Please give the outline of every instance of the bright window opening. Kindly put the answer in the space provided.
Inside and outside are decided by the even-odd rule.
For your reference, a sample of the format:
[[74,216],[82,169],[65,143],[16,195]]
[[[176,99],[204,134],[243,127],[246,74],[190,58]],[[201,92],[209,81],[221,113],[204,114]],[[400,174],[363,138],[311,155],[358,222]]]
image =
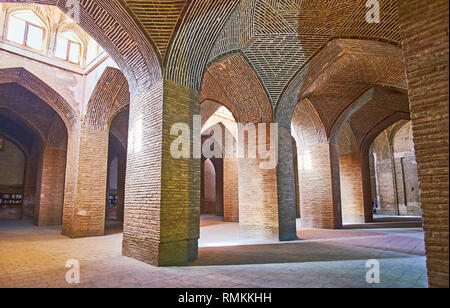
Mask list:
[[58,35],[56,45],[55,56],[60,59],[67,61],[74,64],[81,64],[82,47],[81,42],[75,34],[70,32],[66,32]]
[[23,46],[28,47],[37,51],[42,52],[44,51],[46,35],[46,29],[43,22],[30,10],[24,11],[19,11],[11,13],[8,20],[7,40]]
[[310,151],[305,151],[301,156],[300,154],[299,160],[300,170],[307,171],[309,171],[313,169],[312,156]]

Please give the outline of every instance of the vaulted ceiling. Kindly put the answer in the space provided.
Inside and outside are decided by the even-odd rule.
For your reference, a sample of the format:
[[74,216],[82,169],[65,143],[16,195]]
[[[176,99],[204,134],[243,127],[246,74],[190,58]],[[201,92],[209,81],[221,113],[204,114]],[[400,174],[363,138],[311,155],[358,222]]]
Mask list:
[[148,33],[155,43],[158,49],[163,56],[166,52],[167,46],[178,21],[180,19],[183,9],[188,1],[184,0],[125,0],[128,7],[134,14]]
[[[381,24],[369,24],[366,20],[366,0],[209,0],[125,0],[126,4],[153,40],[164,58],[173,35],[188,23],[191,31],[195,31],[197,36],[203,36],[199,41],[208,43],[202,46],[202,52],[208,52],[208,58],[212,59],[233,50],[241,50],[249,60],[261,78],[275,105],[287,83],[302,66],[331,39],[345,37],[368,38],[396,43],[400,43],[397,7],[395,0],[380,0]],[[219,36],[212,35],[214,24],[221,20]],[[200,24],[193,22],[203,18],[208,22]],[[227,5],[233,8],[225,10],[218,7]],[[183,34],[189,44],[188,35]]]

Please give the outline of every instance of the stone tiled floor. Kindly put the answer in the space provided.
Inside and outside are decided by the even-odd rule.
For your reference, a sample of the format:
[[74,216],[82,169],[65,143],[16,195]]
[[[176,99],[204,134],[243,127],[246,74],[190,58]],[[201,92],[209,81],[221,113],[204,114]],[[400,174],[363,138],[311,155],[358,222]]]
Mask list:
[[[81,267],[81,283],[78,287],[223,287],[231,288],[238,287],[412,287],[419,288],[427,286],[423,238],[423,232],[419,229],[334,230],[299,230],[299,241],[287,243],[263,244],[252,244],[237,246],[217,247],[221,242],[230,245],[237,239],[238,226],[234,224],[226,224],[205,218],[202,222],[202,238],[198,261],[181,267],[158,268],[121,256],[121,234],[117,233],[101,237],[72,240],[60,235],[60,228],[37,228],[26,222],[0,222],[0,287],[74,287],[66,283],[66,262],[70,259],[79,260]],[[379,260],[381,267],[381,283],[377,285],[366,284],[366,262],[371,259]],[[227,231],[231,240],[222,235]]]

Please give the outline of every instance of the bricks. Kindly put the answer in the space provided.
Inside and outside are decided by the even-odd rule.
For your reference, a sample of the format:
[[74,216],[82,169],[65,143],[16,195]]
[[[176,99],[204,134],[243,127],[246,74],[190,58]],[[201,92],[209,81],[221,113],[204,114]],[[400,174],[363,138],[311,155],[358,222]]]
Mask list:
[[444,0],[433,1],[399,0],[398,4],[400,15],[400,31],[403,43],[403,50],[407,74],[413,131],[419,174],[422,207],[424,214],[424,228],[426,232],[425,240],[426,244],[429,282],[431,287],[449,287],[449,259],[448,240],[449,236],[448,167],[448,88],[449,84],[448,77],[449,70],[448,59],[448,16],[449,2]]
[[42,166],[41,179],[37,180],[40,185],[38,185],[38,191],[37,195],[39,202],[35,209],[36,209],[35,222],[38,226],[56,226],[61,225],[62,219],[64,192],[64,187],[67,152],[65,148],[56,148],[48,147],[44,149]]
[[342,219],[344,224],[360,224],[365,222],[364,203],[362,184],[361,163],[361,159],[358,146],[351,127],[347,124],[341,132],[339,144],[339,160],[341,192]]
[[[381,1],[381,24],[366,24],[364,1],[279,1],[257,0],[152,1],[84,0],[80,3],[80,25],[103,46],[122,70],[107,68],[89,102],[66,99],[71,89],[45,70],[50,82],[45,82],[21,66],[0,70],[0,84],[15,83],[34,95],[35,106],[47,106],[33,116],[32,111],[9,102],[1,104],[15,111],[7,117],[29,128],[8,129],[8,137],[21,139],[31,159],[42,160],[44,168],[28,168],[25,179],[40,178],[35,185],[25,184],[24,217],[30,217],[36,192],[45,192],[37,211],[43,221],[57,220],[59,212],[50,205],[60,198],[60,193],[45,194],[50,184],[59,192],[62,185],[49,182],[46,174],[61,174],[63,150],[67,147],[63,233],[73,237],[103,234],[108,144],[108,134],[112,134],[128,152],[126,166],[125,200],[123,254],[154,265],[175,265],[197,258],[201,193],[201,159],[175,159],[170,156],[170,128],[177,122],[192,124],[192,116],[201,114],[200,106],[204,104],[206,117],[214,113],[218,105],[226,106],[238,122],[280,123],[280,163],[276,169],[262,171],[256,167],[259,161],[223,161],[223,175],[217,172],[224,182],[224,214],[227,220],[240,220],[244,232],[261,233],[280,239],[294,239],[296,208],[291,135],[296,138],[299,174],[300,206],[304,224],[311,227],[340,228],[343,220],[370,221],[371,194],[369,148],[373,141],[383,130],[401,120],[412,120],[426,236],[430,285],[448,287],[448,229],[448,1],[390,0]],[[129,105],[129,141],[120,127],[114,127],[112,120]],[[61,118],[62,126],[54,130],[37,117],[46,113],[53,119]],[[347,132],[351,131],[351,151],[345,151],[346,141],[339,142],[340,132]],[[55,5],[67,11],[66,1],[46,0],[39,3]],[[49,166],[47,157],[58,156],[58,164]],[[39,142],[22,137],[28,129]],[[122,154],[120,171],[123,175],[125,162]],[[239,198],[230,193],[230,188],[239,191]],[[37,1],[5,1],[32,4]],[[67,136],[58,135],[58,131],[67,131]]]
[[66,171],[63,225],[62,231],[64,235],[75,238],[80,237],[97,236],[104,235],[107,168],[108,140],[108,132],[103,130],[97,130],[93,128],[83,127],[78,130],[69,132],[67,155],[68,166]]

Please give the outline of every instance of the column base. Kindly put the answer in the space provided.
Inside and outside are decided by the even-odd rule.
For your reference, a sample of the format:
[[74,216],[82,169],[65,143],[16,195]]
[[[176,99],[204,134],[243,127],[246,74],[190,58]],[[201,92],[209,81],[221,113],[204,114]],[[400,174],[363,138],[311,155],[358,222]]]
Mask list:
[[255,240],[275,242],[284,241],[293,241],[298,240],[296,233],[282,234],[279,233],[279,228],[275,227],[248,225],[240,225],[240,239],[247,240]]
[[102,230],[89,230],[71,231],[67,231],[63,230],[62,233],[62,235],[69,237],[73,239],[82,238],[95,237],[104,236],[105,234],[104,229]]
[[142,240],[135,240],[124,237],[122,248],[122,255],[128,257],[132,258],[157,267],[184,265],[189,262],[193,262],[197,260],[198,256],[198,240],[186,240],[168,243],[159,243],[150,239]]

